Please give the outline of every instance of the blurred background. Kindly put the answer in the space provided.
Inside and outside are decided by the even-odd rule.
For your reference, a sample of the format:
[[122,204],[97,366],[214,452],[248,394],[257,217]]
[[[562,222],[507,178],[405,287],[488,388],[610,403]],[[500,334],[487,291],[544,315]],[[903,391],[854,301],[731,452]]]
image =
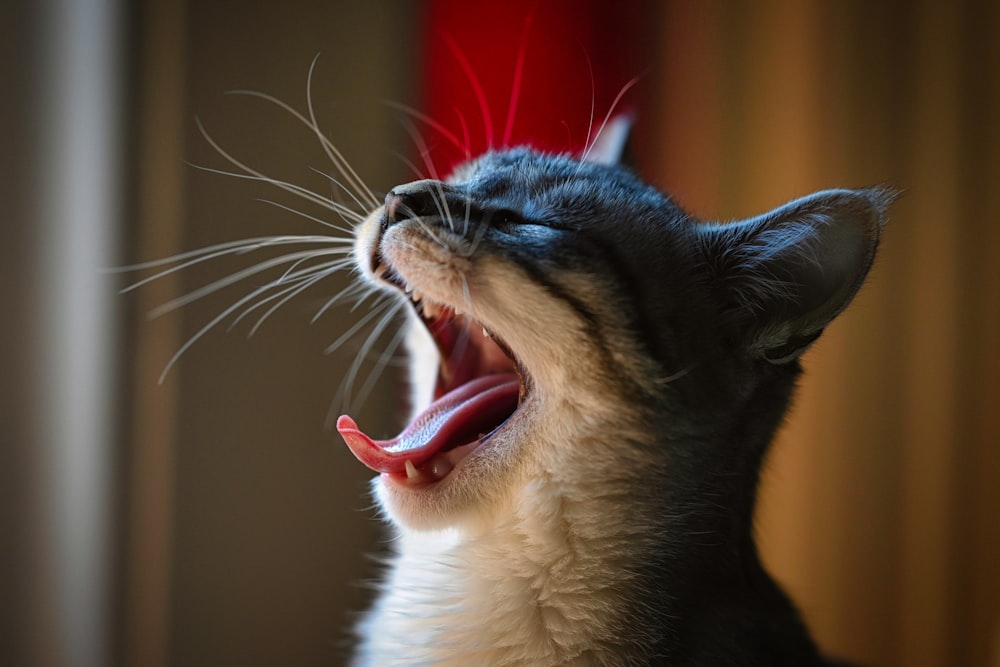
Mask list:
[[[825,650],[872,666],[1000,666],[1000,4],[993,2],[813,1],[717,2],[505,2],[472,10],[455,1],[292,0],[281,2],[47,0],[4,4],[0,18],[3,87],[0,264],[5,323],[0,330],[0,662],[6,665],[342,665],[354,617],[366,604],[386,538],[366,494],[368,474],[323,422],[341,406],[340,384],[366,339],[357,336],[331,355],[323,351],[367,310],[334,309],[312,324],[316,310],[351,279],[346,272],[289,302],[248,338],[252,317],[227,331],[229,319],[196,341],[158,383],[171,357],[208,322],[264,280],[251,279],[151,320],[154,308],[261,260],[258,256],[219,257],[120,296],[117,291],[142,276],[105,270],[241,238],[329,231],[261,199],[341,222],[265,183],[219,175],[196,167],[233,169],[199,132],[196,117],[225,151],[267,174],[331,196],[330,165],[313,131],[273,103],[227,91],[259,90],[305,112],[309,64],[320,53],[310,84],[318,124],[377,195],[414,177],[408,159],[425,168],[407,123],[417,125],[440,169],[457,157],[441,134],[394,105],[418,108],[476,146],[484,140],[481,106],[463,62],[480,77],[499,137],[506,130],[512,82],[521,70],[523,82],[509,136],[567,150],[583,143],[592,100],[598,121],[631,78],[640,77],[621,104],[636,115],[636,168],[702,218],[729,219],[759,213],[816,189],[886,183],[902,189],[875,268],[860,296],[806,357],[806,378],[766,470],[758,527],[767,561],[799,605]],[[399,427],[398,367],[391,363],[368,400],[351,412],[366,428],[388,434]]]

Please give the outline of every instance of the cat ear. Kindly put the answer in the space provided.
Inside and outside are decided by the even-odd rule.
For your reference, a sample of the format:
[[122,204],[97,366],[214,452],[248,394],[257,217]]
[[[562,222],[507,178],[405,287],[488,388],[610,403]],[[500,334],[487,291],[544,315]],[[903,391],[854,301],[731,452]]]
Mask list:
[[583,161],[597,164],[612,165],[620,163],[625,152],[630,130],[633,122],[631,116],[622,114],[610,119],[600,130],[589,146],[583,152]]
[[825,326],[847,306],[859,288],[872,263],[888,207],[898,195],[885,187],[858,190],[831,190],[816,193],[791,202],[764,215],[744,221],[722,224],[710,223],[699,227],[707,258],[726,303],[726,313],[737,330],[745,334],[745,343],[750,354],[777,364],[795,360],[822,332]]

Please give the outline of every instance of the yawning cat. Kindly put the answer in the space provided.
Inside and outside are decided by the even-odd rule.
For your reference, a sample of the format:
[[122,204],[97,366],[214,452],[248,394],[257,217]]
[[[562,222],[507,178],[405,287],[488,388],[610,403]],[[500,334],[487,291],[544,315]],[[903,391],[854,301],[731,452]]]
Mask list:
[[356,665],[451,665],[462,667],[509,665],[820,665],[824,663],[792,604],[763,568],[753,538],[752,521],[760,466],[800,374],[799,357],[855,295],[872,262],[892,193],[882,188],[821,191],[745,221],[702,222],[615,163],[620,146],[606,140],[580,159],[521,148],[490,152],[462,166],[447,180],[421,180],[394,188],[357,229],[354,258],[365,279],[410,301],[408,329],[413,420],[396,439],[375,442],[345,415],[337,427],[357,459],[378,473],[373,491],[399,535],[378,601],[361,625]]

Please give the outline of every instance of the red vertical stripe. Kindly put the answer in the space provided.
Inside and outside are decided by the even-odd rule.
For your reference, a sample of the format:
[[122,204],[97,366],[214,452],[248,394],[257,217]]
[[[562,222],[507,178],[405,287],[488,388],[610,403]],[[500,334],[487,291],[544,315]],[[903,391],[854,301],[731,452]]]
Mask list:
[[[516,0],[476,3],[460,0],[432,0],[428,2],[424,40],[423,110],[465,145],[473,156],[492,146],[528,144],[550,151],[579,151],[598,128],[618,93],[630,80],[641,73],[643,40],[639,39],[642,2],[609,3],[598,0]],[[423,132],[438,170],[446,171],[465,156],[440,132],[426,127]],[[630,110],[637,104],[631,90],[617,108]]]

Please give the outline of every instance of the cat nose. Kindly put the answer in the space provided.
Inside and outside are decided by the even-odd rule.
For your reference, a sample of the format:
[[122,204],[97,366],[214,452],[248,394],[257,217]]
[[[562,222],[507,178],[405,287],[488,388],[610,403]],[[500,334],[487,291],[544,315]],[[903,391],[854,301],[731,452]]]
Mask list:
[[444,184],[439,181],[427,179],[395,187],[386,194],[383,227],[387,227],[410,218],[430,216],[436,214],[440,215],[443,211],[443,205],[438,203],[444,199]]

